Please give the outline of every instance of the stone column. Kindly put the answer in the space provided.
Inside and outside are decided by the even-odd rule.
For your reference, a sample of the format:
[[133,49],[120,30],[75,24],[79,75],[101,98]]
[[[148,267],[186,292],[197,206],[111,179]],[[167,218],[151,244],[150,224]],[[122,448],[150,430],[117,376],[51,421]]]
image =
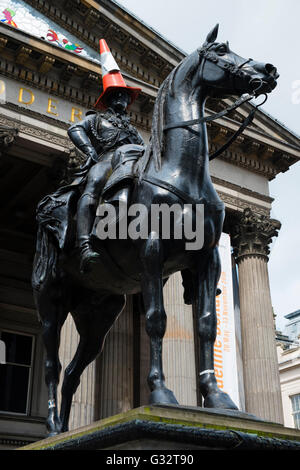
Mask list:
[[[195,355],[194,332],[193,313],[192,306],[184,304],[182,280],[180,271],[171,276],[164,288],[164,304],[167,316],[167,326],[165,335],[163,341],[163,366],[166,382],[166,386],[173,391],[180,405],[193,406],[197,406],[197,384]],[[141,314],[140,332],[140,404],[145,405],[149,403],[149,399],[150,391],[147,384],[147,378],[150,368],[150,351],[149,338],[146,332],[145,321],[145,316]]]
[[[133,331],[132,298],[128,295],[126,307],[113,326],[107,336],[102,354],[85,369],[81,377],[80,384],[73,397],[69,422],[69,430],[90,424],[99,419],[117,414],[133,408]],[[62,329],[60,348],[60,360],[62,364],[62,372],[58,394],[59,402],[64,370],[73,358],[77,348],[79,337],[71,315],[69,315]]]
[[277,236],[280,228],[280,223],[273,219],[253,213],[251,209],[245,209],[238,222],[233,228],[232,244],[234,248],[235,257],[238,263],[240,304],[242,339],[242,353],[243,361],[246,411],[266,420],[283,423],[283,415],[277,356],[276,352],[274,323],[267,264],[270,244],[272,237]]
[[[81,377],[80,384],[73,397],[69,422],[69,429],[72,430],[89,424],[94,421],[95,407],[95,362],[93,362],[85,369]],[[64,371],[73,358],[79,342],[79,336],[72,318],[70,314],[62,328],[59,354],[62,366],[62,370],[59,390],[58,391],[58,397],[60,403],[61,391],[61,387],[64,375]]]
[[164,288],[164,303],[167,316],[167,327],[163,342],[163,364],[167,387],[173,391],[180,405],[197,406],[197,387],[196,372],[193,315],[192,306],[184,304],[181,273],[178,272],[171,276]]
[[118,414],[129,410],[134,407],[133,385],[133,344],[134,340],[133,321],[132,300],[132,296],[127,296],[127,302],[124,310],[114,324],[107,336],[102,354],[97,360],[97,385],[96,408],[96,419],[100,419]]

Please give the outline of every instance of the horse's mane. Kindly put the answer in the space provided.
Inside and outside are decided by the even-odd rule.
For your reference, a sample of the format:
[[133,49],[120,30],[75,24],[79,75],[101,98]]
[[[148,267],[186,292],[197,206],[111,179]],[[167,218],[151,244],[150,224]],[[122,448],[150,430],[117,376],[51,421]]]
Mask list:
[[164,81],[160,87],[158,92],[153,111],[151,133],[149,144],[147,146],[143,156],[140,160],[137,168],[140,180],[145,171],[150,160],[154,161],[156,172],[161,168],[161,161],[164,142],[164,135],[163,131],[165,112],[165,107],[166,97],[168,93],[172,95],[174,94],[174,90],[173,86],[174,82],[175,74],[182,62],[180,62],[172,71]]
[[[153,111],[151,134],[150,140],[147,146],[143,156],[140,160],[137,166],[137,172],[140,181],[150,161],[153,160],[155,169],[157,172],[161,167],[162,155],[164,148],[164,130],[163,132],[165,117],[165,107],[167,95],[174,96],[174,83],[176,74],[181,65],[188,64],[189,69],[185,77],[185,81],[189,81],[196,68],[199,64],[198,60],[192,62],[192,67],[188,59],[194,57],[194,53],[189,56],[184,58],[172,71],[164,81],[160,87],[158,92]],[[198,51],[196,51],[196,57],[199,57]]]

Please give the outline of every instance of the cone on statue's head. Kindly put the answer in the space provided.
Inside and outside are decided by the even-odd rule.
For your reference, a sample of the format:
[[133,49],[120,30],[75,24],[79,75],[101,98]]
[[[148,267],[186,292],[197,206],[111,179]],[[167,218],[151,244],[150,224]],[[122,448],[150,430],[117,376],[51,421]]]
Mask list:
[[126,91],[129,95],[130,99],[128,106],[136,99],[141,90],[140,88],[132,87],[128,87],[125,82],[118,66],[110,51],[108,46],[105,40],[101,38],[100,43],[100,57],[102,70],[103,90],[95,105],[95,108],[100,109],[104,109],[108,106],[107,101],[112,92],[122,90]]

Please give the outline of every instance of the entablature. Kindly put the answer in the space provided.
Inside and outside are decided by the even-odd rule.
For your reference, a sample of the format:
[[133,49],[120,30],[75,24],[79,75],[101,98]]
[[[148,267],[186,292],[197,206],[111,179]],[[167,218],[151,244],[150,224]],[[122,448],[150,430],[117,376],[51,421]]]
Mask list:
[[92,0],[69,0],[48,2],[44,0],[26,0],[26,2],[37,10],[51,19],[99,53],[99,39],[103,37],[109,42],[111,51],[122,69],[134,76],[156,86],[160,85],[162,81],[185,55],[143,23],[137,20],[111,1],[98,3]]
[[[256,130],[257,129],[250,127],[244,131],[229,148],[222,153],[218,158],[225,160],[254,172],[264,175],[269,180],[274,179],[278,173],[284,172],[288,170],[290,166],[298,162],[300,158],[300,148],[287,142],[273,138]],[[238,130],[240,123],[227,118],[223,118],[208,125],[208,131],[210,147],[210,153],[214,152],[220,147]]]
[[[122,69],[129,71],[124,73],[124,77],[129,86],[140,86],[143,90],[130,112],[132,123],[149,134],[151,130],[151,115],[158,87],[162,80],[185,55],[151,29],[110,0],[102,0],[98,2],[91,0],[66,0],[62,2],[54,1],[50,3],[44,0],[27,0],[28,4],[58,23],[98,51],[98,41],[103,32],[116,45],[112,51]],[[102,91],[101,68],[97,63],[57,47],[43,40],[1,23],[0,34],[1,66],[0,73],[34,88],[77,104],[83,108],[91,108]],[[260,115],[243,133],[229,149],[222,154],[219,158],[259,174],[271,181],[278,173],[286,171],[300,159],[299,141],[275,123],[271,117]],[[220,119],[208,126],[210,150],[215,150],[228,140],[244,119],[250,105],[245,105],[232,113],[229,117]],[[217,103],[208,100],[208,112],[225,108],[228,99]],[[150,79],[150,71],[157,66],[159,73],[159,81]],[[5,106],[9,108],[15,104],[8,102]],[[278,136],[278,129],[282,130],[282,136]],[[72,10],[71,16],[66,14]],[[32,110],[26,109],[26,113]]]

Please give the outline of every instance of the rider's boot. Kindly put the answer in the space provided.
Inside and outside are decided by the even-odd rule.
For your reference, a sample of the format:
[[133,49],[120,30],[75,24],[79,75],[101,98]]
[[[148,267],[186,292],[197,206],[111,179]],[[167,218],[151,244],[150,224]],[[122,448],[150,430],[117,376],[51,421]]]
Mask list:
[[80,253],[80,270],[82,273],[86,272],[90,269],[92,264],[100,260],[101,257],[100,254],[94,251],[91,245],[91,233],[97,206],[98,201],[95,197],[90,194],[83,194],[78,202],[77,219],[77,231],[78,241]]
[[99,253],[96,252],[92,249],[91,244],[90,236],[83,236],[78,239],[79,243],[80,255],[80,273],[84,273],[90,270],[92,264],[100,260],[101,257]]

